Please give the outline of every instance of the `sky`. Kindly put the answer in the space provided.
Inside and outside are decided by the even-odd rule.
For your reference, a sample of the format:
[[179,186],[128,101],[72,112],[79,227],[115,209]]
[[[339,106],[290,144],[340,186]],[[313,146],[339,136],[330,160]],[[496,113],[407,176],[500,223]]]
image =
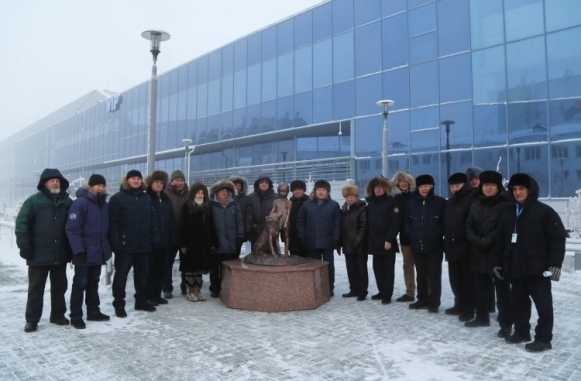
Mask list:
[[2,53],[0,64],[0,141],[95,89],[122,92],[149,79],[152,61],[149,44],[140,34],[145,30],[160,29],[170,33],[170,40],[162,43],[158,63],[158,75],[242,37],[323,2],[319,0],[111,0],[88,1],[68,0],[1,0],[0,5],[0,30]]

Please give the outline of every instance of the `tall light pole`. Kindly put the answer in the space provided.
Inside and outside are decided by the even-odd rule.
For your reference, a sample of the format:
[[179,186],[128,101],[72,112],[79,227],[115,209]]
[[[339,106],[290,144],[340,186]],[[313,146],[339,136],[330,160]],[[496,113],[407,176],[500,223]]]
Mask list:
[[148,30],[141,34],[143,38],[151,41],[150,50],[152,54],[153,58],[152,73],[150,83],[150,92],[148,132],[147,157],[147,173],[150,174],[154,171],[155,161],[155,149],[156,127],[157,78],[157,57],[160,52],[160,43],[163,41],[169,40],[170,34],[166,32],[158,30]]
[[190,172],[190,155],[194,152],[195,148],[195,144],[190,151],[190,145],[193,141],[190,139],[182,139],[183,144],[184,142],[185,150],[185,156],[184,160],[185,160],[184,166],[186,171],[186,186],[190,186],[189,180]]
[[449,179],[450,175],[450,151],[449,153],[450,147],[449,139],[450,127],[451,125],[455,124],[455,121],[451,120],[445,120],[440,123],[445,126],[446,138],[446,164],[447,174],[446,181]]
[[388,126],[387,119],[389,110],[389,106],[393,105],[395,101],[389,100],[379,100],[376,104],[382,108],[382,113],[384,117],[383,126],[383,138],[382,161],[382,176],[387,179],[388,175]]

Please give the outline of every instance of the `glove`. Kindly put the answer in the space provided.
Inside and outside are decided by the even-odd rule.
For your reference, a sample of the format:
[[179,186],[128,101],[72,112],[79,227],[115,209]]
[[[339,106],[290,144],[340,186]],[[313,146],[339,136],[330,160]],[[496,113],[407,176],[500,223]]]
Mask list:
[[182,247],[180,250],[181,253],[185,254],[187,253],[187,249],[186,247]]
[[551,278],[552,281],[557,281],[557,283],[560,279],[561,272],[561,268],[555,267],[549,267],[548,270],[552,273]]
[[501,280],[504,280],[504,277],[502,267],[496,266],[493,268],[493,272],[496,277]]
[[87,259],[87,254],[84,252],[83,252],[75,255],[75,260],[76,258],[77,263],[82,264],[86,263]]
[[338,250],[340,249],[340,245],[338,241],[334,240],[332,240],[332,247],[334,250]]
[[237,237],[236,240],[236,246],[237,248],[242,246],[241,245],[244,243],[244,238],[242,237]]
[[29,249],[24,249],[20,250],[20,257],[26,260],[32,260],[34,255],[32,254],[34,254],[32,249],[28,248]]

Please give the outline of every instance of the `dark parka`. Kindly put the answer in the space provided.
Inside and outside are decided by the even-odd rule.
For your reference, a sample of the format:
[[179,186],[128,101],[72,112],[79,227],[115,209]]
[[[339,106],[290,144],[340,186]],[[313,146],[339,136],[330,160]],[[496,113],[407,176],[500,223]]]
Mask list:
[[[391,181],[392,189],[397,193],[393,196],[396,204],[402,216],[405,212],[407,207],[408,202],[413,198],[414,192],[416,188],[415,184],[415,180],[413,176],[407,172],[403,171],[398,171],[394,176]],[[401,223],[399,233],[399,239],[401,245],[410,246],[410,239],[409,235],[405,232],[404,227],[404,218],[401,218]],[[409,185],[409,189],[405,192],[400,191],[398,187],[400,180],[405,180]]]
[[173,209],[172,201],[165,192],[161,191],[159,195],[151,189],[151,185],[147,188],[147,193],[150,197],[152,201],[152,206],[155,213],[157,227],[159,234],[159,245],[165,249],[169,249],[171,247],[172,239],[177,236],[177,231]]
[[[367,253],[374,255],[382,255],[399,252],[399,248],[397,242],[397,237],[401,224],[401,212],[393,197],[391,195],[391,185],[384,177],[374,177],[367,183],[365,192],[368,205],[368,248]],[[385,193],[380,196],[375,196],[374,189],[377,186],[382,186]],[[385,242],[391,243],[391,249],[387,251],[385,249]]]
[[142,253],[151,252],[153,243],[159,245],[160,240],[155,213],[153,209],[151,197],[145,192],[146,186],[144,181],[139,189],[131,189],[125,177],[123,177],[119,192],[118,192],[111,197],[109,203],[109,239],[113,252],[118,253],[125,252],[134,253]]
[[[237,241],[243,240],[244,236],[244,223],[241,209],[234,199],[235,192],[235,188],[232,182],[225,180],[220,180],[212,185],[209,190],[212,195],[210,199],[212,215],[218,241],[214,250],[214,254],[222,254],[227,253],[232,254],[237,253]],[[216,200],[216,192],[223,188],[228,189],[230,197],[225,207]]]
[[309,200],[309,196],[307,194],[303,194],[303,196],[299,198],[295,198],[294,196],[291,196],[290,200],[292,204],[289,216],[289,250],[294,253],[297,252],[302,252],[308,249],[301,245],[298,233],[297,224],[297,219],[298,213],[303,204],[308,200]]
[[340,243],[340,225],[341,209],[338,203],[331,198],[329,193],[327,198],[320,203],[315,196],[315,191],[313,190],[310,195],[309,200],[305,202],[298,212],[297,219],[297,227],[299,239],[306,239],[307,249],[333,249],[333,242]]
[[[544,272],[550,267],[556,267],[561,268],[565,253],[566,231],[558,214],[552,208],[538,200],[539,189],[536,181],[528,175],[523,175],[528,177],[530,182],[529,194],[519,217],[516,216],[516,202],[512,196],[512,190],[509,185],[509,192],[512,202],[504,206],[501,212],[497,229],[495,251],[494,266],[502,267],[504,275],[511,278],[519,278],[542,277]],[[513,233],[517,234],[517,243],[511,243]]]
[[345,254],[352,254],[367,255],[367,207],[365,202],[361,200],[358,200],[349,208],[345,202],[341,209],[341,242],[342,252]]
[[450,262],[466,262],[470,261],[470,243],[467,238],[465,225],[470,211],[470,208],[474,201],[473,190],[467,182],[462,187],[446,201],[446,209],[444,223],[445,230],[444,231],[445,236],[444,241],[444,251],[446,256],[446,260]]
[[495,237],[496,229],[501,211],[508,202],[508,194],[502,191],[496,195],[489,197],[484,196],[481,192],[476,201],[471,205],[469,216],[466,222],[466,232],[467,238],[471,245],[470,252],[471,259],[470,267],[472,271],[485,274],[492,274],[494,250],[495,248]]
[[[254,184],[254,192],[248,196],[248,203],[246,211],[243,211],[245,220],[244,223],[246,234],[249,240],[253,242],[256,241],[264,229],[265,225],[265,219],[270,213],[273,206],[273,202],[279,197],[273,189],[273,183],[267,175],[260,175]],[[259,182],[266,179],[269,183],[269,188],[265,191],[259,190]]]
[[[234,198],[240,207],[246,225],[246,217],[248,213],[249,198],[248,193],[248,186],[247,179],[241,176],[231,176],[228,180],[234,183],[238,183],[242,184],[240,191],[236,194]],[[245,227],[245,232],[247,231]]]
[[410,235],[411,243],[411,249],[414,254],[425,253],[435,253],[443,251],[444,220],[445,214],[446,200],[443,198],[434,194],[434,188],[432,188],[425,199],[421,197],[418,189],[414,193],[414,197],[409,201],[405,216],[405,222],[404,229]]
[[[72,201],[66,191],[70,184],[57,169],[45,169],[42,173],[37,188],[39,192],[26,199],[22,205],[15,222],[15,231],[17,247],[22,251],[27,250],[32,250],[32,259],[27,261],[27,266],[41,266],[68,263],[71,259],[71,250],[65,230],[65,226]],[[61,191],[54,200],[49,192],[44,186],[44,182],[54,178],[59,178],[61,186]]]
[[[72,261],[74,265],[83,266],[88,266],[101,265],[111,258],[112,252],[108,239],[109,221],[109,207],[106,200],[108,194],[100,194],[94,193],[86,182],[83,186],[76,191],[76,200],[74,200],[69,210],[69,216],[66,225],[66,233],[72,250],[73,256]],[[86,253],[86,262],[78,263],[76,255],[80,253]]]
[[[178,191],[170,184],[164,188],[164,193],[171,199],[174,216],[174,218],[176,229],[176,234],[180,224],[181,209],[183,205],[187,202],[189,194],[188,184],[185,184],[184,188],[180,191]],[[172,238],[172,245],[174,249],[177,244],[177,236]]]

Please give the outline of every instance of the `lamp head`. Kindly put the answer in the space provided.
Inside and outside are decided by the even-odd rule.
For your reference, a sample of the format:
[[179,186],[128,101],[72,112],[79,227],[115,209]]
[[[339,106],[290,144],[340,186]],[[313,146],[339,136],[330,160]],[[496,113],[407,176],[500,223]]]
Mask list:
[[376,103],[379,107],[383,108],[382,109],[382,112],[385,118],[387,116],[389,110],[389,106],[393,105],[395,101],[391,100],[381,100]]
[[151,41],[150,47],[150,51],[152,54],[155,62],[160,51],[160,43],[170,39],[170,34],[164,31],[158,30],[149,30],[141,33],[142,37]]

